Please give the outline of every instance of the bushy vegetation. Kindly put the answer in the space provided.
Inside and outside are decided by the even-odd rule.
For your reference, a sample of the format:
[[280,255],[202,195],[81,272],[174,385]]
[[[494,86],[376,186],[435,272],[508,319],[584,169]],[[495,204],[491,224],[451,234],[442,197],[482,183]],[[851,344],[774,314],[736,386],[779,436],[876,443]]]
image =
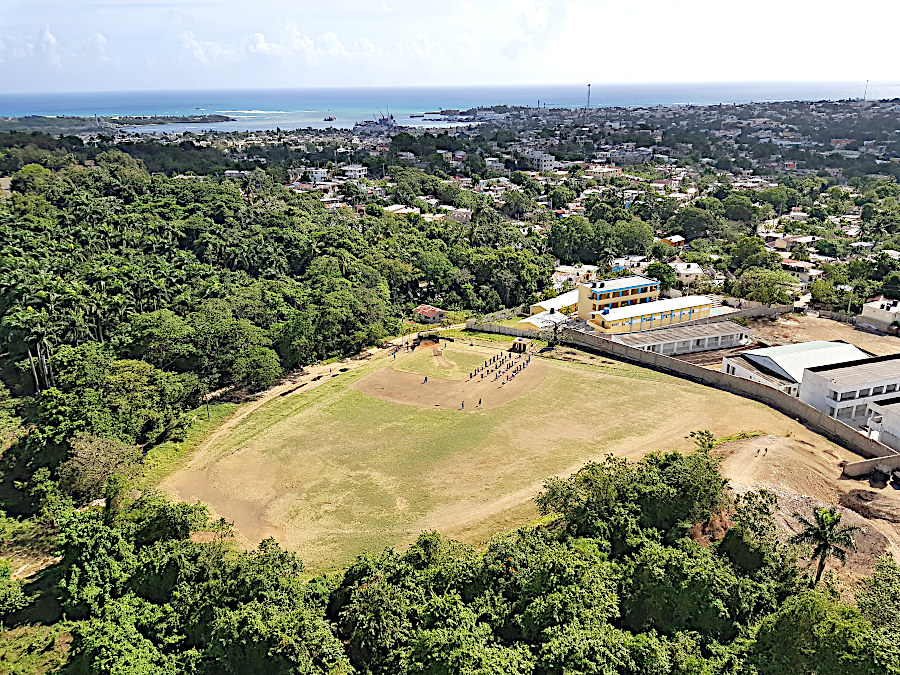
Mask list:
[[[234,548],[224,523],[211,522],[203,507],[171,503],[151,491],[136,497],[108,482],[106,506],[67,511],[59,518],[58,543],[63,562],[50,570],[57,584],[48,590],[70,621],[66,626],[72,638],[63,673],[385,673],[446,673],[530,675],[586,673],[859,674],[900,672],[894,604],[900,567],[886,557],[861,587],[859,609],[842,601],[828,582],[810,589],[812,573],[798,566],[796,547],[778,542],[772,518],[774,499],[765,492],[730,497],[704,435],[698,435],[701,448],[691,454],[656,453],[635,464],[612,458],[588,465],[570,478],[549,480],[537,499],[545,524],[497,536],[481,551],[426,532],[408,550],[366,554],[341,573],[309,579],[298,556],[268,540],[249,553]],[[0,582],[6,613],[24,605],[21,589]],[[712,536],[709,524],[726,523],[724,536]],[[204,544],[192,532],[207,531]]]

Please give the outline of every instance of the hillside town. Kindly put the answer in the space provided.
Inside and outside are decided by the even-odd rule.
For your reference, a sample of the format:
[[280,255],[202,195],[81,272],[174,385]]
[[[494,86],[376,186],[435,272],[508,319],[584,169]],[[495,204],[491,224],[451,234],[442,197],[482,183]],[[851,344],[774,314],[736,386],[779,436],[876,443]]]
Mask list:
[[[6,490],[0,513],[0,613],[10,645],[0,666],[31,652],[82,672],[149,672],[481,673],[745,673],[818,672],[827,655],[833,672],[894,673],[881,665],[900,663],[896,640],[900,491],[900,99],[693,106],[551,108],[503,106],[424,112],[426,127],[403,127],[390,116],[342,129],[186,132],[107,125],[71,133],[19,129],[0,134],[0,444]],[[803,647],[811,636],[828,638],[816,652]]]

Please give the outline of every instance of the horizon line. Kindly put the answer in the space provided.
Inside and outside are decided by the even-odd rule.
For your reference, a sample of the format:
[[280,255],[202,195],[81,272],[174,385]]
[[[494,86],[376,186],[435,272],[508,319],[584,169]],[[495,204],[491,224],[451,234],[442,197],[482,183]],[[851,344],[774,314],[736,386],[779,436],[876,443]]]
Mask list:
[[188,87],[167,89],[152,88],[142,89],[105,89],[55,90],[17,91],[0,93],[0,99],[7,97],[44,95],[103,94],[182,93],[227,92],[319,91],[326,90],[360,90],[413,89],[431,90],[450,89],[530,88],[579,87],[591,86],[600,88],[607,87],[711,86],[734,85],[861,85],[900,86],[900,80],[698,80],[684,80],[676,82],[667,81],[613,82],[517,83],[475,84],[405,85],[311,85],[272,87],[228,87],[192,88]]

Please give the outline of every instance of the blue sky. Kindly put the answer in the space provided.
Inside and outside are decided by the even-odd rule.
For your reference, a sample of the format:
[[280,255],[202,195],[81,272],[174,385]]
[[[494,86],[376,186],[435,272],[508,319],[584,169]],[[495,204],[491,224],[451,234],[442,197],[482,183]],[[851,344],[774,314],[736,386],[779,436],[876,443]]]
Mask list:
[[897,80],[894,45],[900,7],[891,0],[857,0],[853,3],[799,0],[757,0],[751,4],[721,0],[332,0],[281,2],[271,0],[0,0],[0,90],[11,92],[83,91],[275,87],[660,82]]

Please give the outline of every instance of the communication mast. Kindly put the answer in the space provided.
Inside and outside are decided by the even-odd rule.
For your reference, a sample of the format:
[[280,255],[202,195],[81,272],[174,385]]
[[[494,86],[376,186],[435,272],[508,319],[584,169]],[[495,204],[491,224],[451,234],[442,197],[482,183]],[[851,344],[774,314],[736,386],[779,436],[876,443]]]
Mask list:
[[590,104],[591,86],[589,83],[587,86],[587,94],[586,109],[590,109]]

